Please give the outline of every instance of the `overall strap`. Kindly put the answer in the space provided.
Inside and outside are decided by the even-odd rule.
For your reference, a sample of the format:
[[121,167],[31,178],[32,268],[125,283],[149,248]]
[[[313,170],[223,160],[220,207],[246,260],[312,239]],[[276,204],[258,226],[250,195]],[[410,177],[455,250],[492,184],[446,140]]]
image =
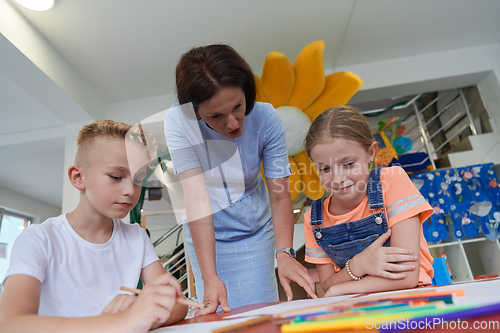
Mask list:
[[311,223],[310,221],[311,226],[318,226],[323,224],[323,221],[322,206],[325,198],[321,198],[312,202],[311,207]]
[[369,176],[367,188],[367,192],[369,203],[369,209],[380,209],[385,207],[383,199],[382,187],[381,180],[381,171],[383,167],[379,167],[371,171]]

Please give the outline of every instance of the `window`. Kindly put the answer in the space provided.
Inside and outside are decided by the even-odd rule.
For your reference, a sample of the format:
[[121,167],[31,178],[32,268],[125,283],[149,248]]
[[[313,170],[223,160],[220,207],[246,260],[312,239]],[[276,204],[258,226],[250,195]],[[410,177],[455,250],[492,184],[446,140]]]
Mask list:
[[29,217],[14,213],[0,208],[0,286],[4,279],[7,270],[9,266],[10,253],[14,242],[21,232],[31,224],[31,218]]

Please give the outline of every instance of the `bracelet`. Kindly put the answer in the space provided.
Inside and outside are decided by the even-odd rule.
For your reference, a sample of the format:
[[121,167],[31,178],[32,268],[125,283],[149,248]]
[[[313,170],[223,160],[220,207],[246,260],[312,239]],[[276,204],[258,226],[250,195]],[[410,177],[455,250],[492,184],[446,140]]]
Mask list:
[[362,279],[364,277],[359,277],[355,275],[354,275],[349,266],[351,259],[350,259],[346,261],[345,266],[346,270],[349,275],[353,280],[358,281]]

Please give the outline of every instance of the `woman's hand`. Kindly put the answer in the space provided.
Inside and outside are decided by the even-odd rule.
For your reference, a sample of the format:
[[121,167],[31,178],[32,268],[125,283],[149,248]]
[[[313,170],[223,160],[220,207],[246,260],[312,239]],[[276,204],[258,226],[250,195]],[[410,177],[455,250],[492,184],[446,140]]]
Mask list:
[[403,272],[416,270],[416,263],[418,259],[411,249],[396,247],[384,247],[383,244],[391,237],[391,228],[387,232],[382,235],[363,251],[352,258],[350,264],[350,268],[354,275],[359,276],[370,275],[390,279],[404,279],[406,275]]
[[195,316],[205,315],[206,314],[215,313],[219,305],[220,305],[223,311],[226,312],[232,311],[231,310],[227,302],[227,292],[226,288],[224,284],[221,280],[217,278],[213,278],[204,282],[204,293],[203,300],[204,308],[196,312]]
[[297,261],[286,253],[280,253],[277,255],[278,267],[278,273],[281,284],[287,296],[287,300],[290,301],[293,299],[293,295],[292,290],[290,284],[291,281],[294,281],[302,287],[307,293],[310,298],[317,298],[315,291],[314,282],[308,273],[307,269],[303,266]]

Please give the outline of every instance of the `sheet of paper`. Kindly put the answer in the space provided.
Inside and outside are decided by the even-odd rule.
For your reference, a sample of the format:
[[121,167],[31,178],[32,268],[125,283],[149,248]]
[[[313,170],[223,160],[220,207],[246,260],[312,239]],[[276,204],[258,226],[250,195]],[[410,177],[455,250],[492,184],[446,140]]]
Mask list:
[[245,318],[235,319],[224,319],[220,321],[208,322],[202,323],[198,323],[172,326],[160,328],[150,331],[154,333],[169,332],[190,333],[194,332],[199,333],[211,333],[213,330],[225,327],[243,322],[258,317],[254,317],[250,318],[246,317]]
[[495,279],[491,280],[480,280],[454,284],[436,287],[431,287],[440,290],[463,289],[465,293],[465,297],[457,297],[455,300],[455,304],[460,305],[472,305],[481,306],[500,302],[500,296],[498,292],[500,289],[500,279]]
[[326,304],[344,300],[355,296],[357,295],[345,295],[341,296],[313,299],[309,299],[292,301],[266,307],[246,312],[225,317],[229,319],[236,318],[252,316],[269,315],[280,314],[289,310],[298,309],[306,307]]

